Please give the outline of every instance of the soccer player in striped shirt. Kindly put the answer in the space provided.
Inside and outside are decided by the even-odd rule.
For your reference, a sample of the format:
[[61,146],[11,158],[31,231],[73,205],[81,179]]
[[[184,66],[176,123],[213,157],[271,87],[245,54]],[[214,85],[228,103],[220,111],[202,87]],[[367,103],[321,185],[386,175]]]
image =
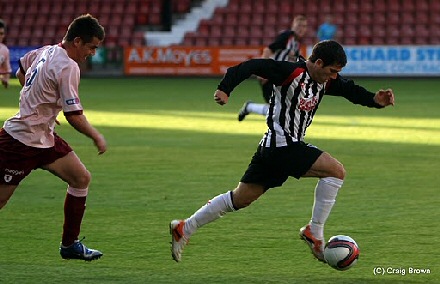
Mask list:
[[187,219],[170,221],[170,231],[172,238],[172,256],[175,261],[180,261],[183,249],[190,237],[199,228],[218,219],[227,213],[239,210],[250,205],[269,189],[281,186],[290,176],[298,179],[302,177],[314,177],[318,179],[315,189],[314,202],[310,222],[300,229],[300,237],[306,242],[317,260],[323,261],[324,237],[324,226],[334,204],[345,177],[345,170],[342,164],[328,153],[303,141],[308,127],[311,123],[321,101],[325,95],[344,97],[352,103],[374,108],[382,108],[394,104],[394,95],[391,89],[371,92],[338,74],[348,62],[342,46],[334,40],[320,42],[315,45],[311,55],[307,61],[300,61],[296,63],[266,59],[253,59],[229,68],[219,85],[214,95],[214,100],[221,105],[227,104],[230,95],[236,86],[253,74],[270,80],[275,86],[267,117],[268,130],[263,136],[249,165],[238,185],[234,190],[216,196]]
[[10,74],[12,70],[10,64],[10,59],[9,50],[5,44],[3,43],[4,41],[5,36],[6,32],[6,25],[3,20],[0,19],[0,78],[2,85],[6,88],[7,88],[9,84]]
[[[307,18],[303,15],[298,15],[293,20],[291,29],[281,32],[270,45],[264,48],[262,58],[270,58],[277,61],[286,61],[295,62],[302,59],[300,44],[301,39],[305,34],[307,30]],[[263,96],[265,103],[255,103],[251,101],[245,102],[239,112],[238,119],[240,121],[244,120],[247,115],[251,113],[254,113],[266,116],[269,106],[269,100],[272,94],[273,88],[273,84],[266,79],[259,77],[258,79],[261,85]]]
[[19,61],[19,69],[16,74],[23,87],[20,92],[19,112],[4,122],[3,128],[0,128],[0,208],[4,207],[20,183],[33,169],[40,168],[46,170],[60,178],[68,184],[64,207],[64,221],[60,254],[63,259],[79,259],[89,261],[99,258],[103,255],[100,251],[88,248],[78,240],[91,176],[89,172],[67,142],[57,135],[54,131],[57,115],[62,111],[70,125],[74,127],[77,131],[92,139],[100,154],[104,153],[107,148],[106,142],[102,134],[91,125],[83,113],[83,108],[80,101],[78,90],[80,78],[80,70],[78,64],[86,61],[89,56],[95,55],[96,50],[103,40],[105,35],[104,29],[97,20],[88,14],[77,17],[69,26],[67,32],[60,44],[45,46],[27,53]]

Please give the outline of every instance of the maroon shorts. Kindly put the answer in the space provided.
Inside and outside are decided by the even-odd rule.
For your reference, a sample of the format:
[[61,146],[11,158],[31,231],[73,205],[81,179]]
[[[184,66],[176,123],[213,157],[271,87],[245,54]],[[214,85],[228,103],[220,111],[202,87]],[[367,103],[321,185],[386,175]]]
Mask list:
[[64,140],[55,133],[54,132],[55,142],[55,146],[48,148],[39,148],[27,146],[12,137],[2,128],[0,130],[0,184],[17,185],[33,170],[52,163],[58,159],[63,157],[73,150]]

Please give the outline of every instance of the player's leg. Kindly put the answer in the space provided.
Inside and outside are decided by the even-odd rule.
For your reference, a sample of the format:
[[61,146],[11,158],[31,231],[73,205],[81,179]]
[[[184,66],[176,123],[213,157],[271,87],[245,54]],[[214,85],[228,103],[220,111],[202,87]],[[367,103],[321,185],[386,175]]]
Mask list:
[[101,257],[102,253],[96,250],[89,249],[82,244],[78,239],[83,218],[86,206],[86,199],[91,176],[89,172],[75,153],[72,151],[66,155],[49,164],[42,166],[42,168],[49,171],[68,183],[68,187],[64,205],[64,219],[62,239],[60,250],[61,256],[66,259],[81,259],[89,261]]
[[337,160],[327,153],[323,152],[303,177],[318,177],[319,179],[315,188],[314,204],[312,210],[312,217],[308,225],[304,226],[300,231],[300,236],[309,243],[315,256],[320,260],[323,260],[323,247],[325,243],[324,236],[324,226],[335,203],[337,194],[343,183],[345,175],[345,171],[342,164]]
[[17,185],[14,185],[0,184],[0,209],[4,207],[5,206],[17,187]]
[[68,187],[64,207],[65,220],[64,221],[62,243],[65,246],[69,246],[77,239],[80,232],[80,228],[85,209],[86,198],[88,193],[88,188],[91,178],[90,174],[75,153],[72,151],[63,157],[56,160],[50,164],[43,166],[42,168],[49,171],[63,180],[68,183]]
[[251,102],[247,104],[246,109],[246,110],[248,114],[252,113],[259,114],[265,116],[267,115],[269,108],[269,104],[267,103],[255,103]]
[[[260,145],[254,154],[246,171],[235,189],[219,195],[215,197],[198,210],[191,216],[184,220],[173,220],[170,225],[170,232],[172,235],[172,243],[171,252],[174,260],[180,261],[183,249],[192,234],[200,227],[214,221],[228,213],[248,206],[262,195],[269,188],[281,185],[288,177],[288,172],[279,175],[279,171],[273,169],[272,165],[276,164],[277,157],[273,158],[271,149],[262,148]],[[273,174],[275,170],[278,174]]]
[[187,244],[191,235],[195,233],[197,229],[220,218],[227,213],[249,206],[254,201],[258,199],[264,192],[263,186],[255,184],[249,184],[241,182],[234,190],[218,195],[209,201],[188,218],[184,220],[173,220],[170,224],[170,232],[172,235],[172,248],[171,248],[173,259],[177,262],[181,260],[181,254],[185,245]]
[[270,83],[266,81],[266,82],[262,83],[261,88],[262,86],[263,97],[265,101],[266,102],[262,104],[260,103],[249,103],[246,108],[248,112],[248,113],[252,113],[259,114],[265,116],[267,115],[269,109],[269,105],[270,97],[272,96],[273,88],[273,84]]
[[269,108],[269,104],[268,104],[273,91],[273,84],[270,83],[266,80],[259,80],[262,89],[263,97],[266,103],[263,104],[250,101],[245,102],[240,110],[239,109],[238,120],[240,121],[244,120],[247,115],[251,113],[254,113],[266,116]]

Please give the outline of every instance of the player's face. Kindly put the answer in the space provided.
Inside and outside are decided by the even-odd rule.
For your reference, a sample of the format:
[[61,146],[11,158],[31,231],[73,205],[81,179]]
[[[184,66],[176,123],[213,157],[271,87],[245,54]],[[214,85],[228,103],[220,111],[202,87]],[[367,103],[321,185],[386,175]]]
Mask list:
[[73,59],[78,63],[85,62],[89,56],[94,56],[96,52],[97,49],[101,43],[101,42],[98,38],[94,37],[93,37],[92,41],[87,43],[83,42],[84,41],[78,38],[79,40],[77,44],[77,58]]
[[305,20],[300,20],[302,21],[297,21],[293,23],[292,29],[299,37],[303,37],[306,33],[307,29],[307,21]]
[[315,63],[315,72],[314,77],[316,78],[312,78],[317,82],[322,84],[326,82],[331,79],[336,79],[337,75],[342,69],[342,67],[335,65],[328,65],[324,67],[323,66],[324,64],[322,60],[318,59]]

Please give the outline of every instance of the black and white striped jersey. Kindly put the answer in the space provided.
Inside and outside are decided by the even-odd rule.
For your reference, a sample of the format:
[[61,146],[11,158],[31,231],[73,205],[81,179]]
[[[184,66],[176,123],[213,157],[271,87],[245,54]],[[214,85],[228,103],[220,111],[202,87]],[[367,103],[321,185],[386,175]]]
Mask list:
[[270,59],[252,59],[229,68],[217,88],[229,95],[233,90],[238,85],[253,74],[268,79],[275,85],[273,93],[269,103],[270,105],[267,120],[268,129],[260,143],[262,146],[269,147],[273,146],[280,147],[285,146],[297,141],[303,141],[306,134],[307,127],[312,123],[313,118],[324,95],[341,96],[353,103],[369,107],[381,108],[381,106],[374,102],[373,98],[375,94],[356,84],[351,80],[338,75],[336,79],[320,84],[311,79],[304,61],[295,62],[277,61]]
[[293,30],[287,30],[280,33],[275,39],[268,47],[274,54],[271,58],[277,61],[286,61],[295,62],[298,60],[300,53],[300,44],[297,36]]

